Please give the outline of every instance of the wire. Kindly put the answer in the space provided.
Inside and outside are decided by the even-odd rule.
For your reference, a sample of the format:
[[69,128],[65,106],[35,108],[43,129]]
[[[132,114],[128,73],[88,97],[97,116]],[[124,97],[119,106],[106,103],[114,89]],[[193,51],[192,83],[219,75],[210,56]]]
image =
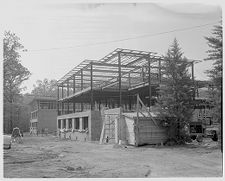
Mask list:
[[221,21],[216,21],[216,22],[204,24],[190,27],[182,28],[175,29],[158,33],[151,34],[147,34],[133,37],[120,39],[116,40],[101,42],[94,43],[90,44],[86,44],[78,45],[74,46],[53,48],[39,49],[27,50],[30,51],[47,51],[64,49],[68,49],[80,47],[95,46],[95,45],[108,44],[112,43],[125,41],[137,39],[141,38],[150,37],[166,34],[172,33],[175,32],[184,31],[189,30],[196,29],[207,26],[215,24]]

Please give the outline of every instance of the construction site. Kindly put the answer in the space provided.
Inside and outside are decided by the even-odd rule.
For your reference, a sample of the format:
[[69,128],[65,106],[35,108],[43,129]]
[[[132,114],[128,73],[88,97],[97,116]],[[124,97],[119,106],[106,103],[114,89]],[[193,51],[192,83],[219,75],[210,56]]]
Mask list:
[[[155,144],[163,144],[167,138],[165,128],[162,127],[158,118],[159,111],[155,110],[154,106],[157,99],[157,89],[160,83],[164,81],[161,64],[164,59],[153,52],[151,52],[123,49],[118,48],[99,60],[85,60],[75,67],[58,81],[58,108],[57,125],[58,135],[72,140],[108,142],[117,143],[123,143],[132,145]],[[199,87],[194,86],[197,85],[204,86],[202,82],[198,83],[194,78],[194,61],[190,61],[190,72],[193,82],[193,100]]]
[[[222,156],[219,143],[207,138],[200,142],[194,140],[190,143],[178,146],[168,146],[164,144],[167,139],[167,133],[166,128],[162,126],[158,111],[155,106],[157,99],[157,88],[164,80],[161,65],[163,59],[154,53],[141,51],[122,49],[117,49],[100,60],[85,60],[75,67],[58,81],[58,100],[35,98],[32,102],[35,111],[31,111],[32,134],[25,133],[21,143],[13,143],[12,148],[4,151],[4,178],[115,178],[172,177],[222,177]],[[210,102],[201,97],[201,87],[205,88],[205,82],[194,80],[193,61],[190,61],[190,71],[193,82],[193,92],[194,110],[193,119],[189,126],[191,137],[200,134],[204,134],[206,127],[212,124],[212,119]],[[57,129],[56,134],[34,134],[43,125],[44,115],[48,115],[49,120]]]
[[[101,178],[174,177],[188,177],[192,176],[199,177],[222,177],[222,154],[219,149],[221,146],[219,141],[213,141],[207,134],[207,128],[214,129],[211,103],[203,94],[207,88],[207,82],[194,80],[194,61],[190,59],[189,70],[193,84],[193,117],[186,129],[193,140],[183,145],[171,146],[165,144],[168,139],[167,129],[163,126],[160,111],[156,105],[158,97],[157,88],[165,81],[162,67],[163,58],[152,52],[123,49],[117,49],[99,60],[85,60],[70,71],[57,82],[57,99],[48,97],[36,97],[29,102],[32,106],[30,122],[30,133],[24,133],[24,138],[21,138],[21,142],[13,142],[11,149],[4,150],[4,178]],[[200,142],[195,138],[199,135],[205,138]]]
[[209,3],[201,2],[133,2],[113,1],[105,2],[84,2],[69,0],[58,0],[20,1],[12,0],[3,3],[1,12],[5,15],[3,25],[3,75],[2,100],[3,134],[2,179],[14,178],[92,178],[132,178],[175,179],[208,177],[218,180],[224,180],[223,150],[223,83],[223,32],[222,17],[223,7],[220,2],[214,1]]

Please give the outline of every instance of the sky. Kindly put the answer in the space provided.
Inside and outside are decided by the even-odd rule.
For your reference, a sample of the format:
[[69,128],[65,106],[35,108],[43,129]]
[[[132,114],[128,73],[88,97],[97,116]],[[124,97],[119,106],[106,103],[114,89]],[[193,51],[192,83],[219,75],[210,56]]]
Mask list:
[[[73,68],[85,59],[98,60],[111,52],[117,48],[124,48],[156,52],[160,55],[165,55],[172,42],[176,38],[181,47],[185,57],[192,59],[202,60],[208,56],[206,52],[209,48],[204,37],[210,36],[214,25],[218,25],[222,15],[222,9],[215,1],[208,3],[199,2],[197,3],[187,3],[181,2],[165,3],[163,0],[156,4],[149,1],[145,3],[96,3],[92,4],[88,3],[76,3],[72,0],[22,0],[18,1],[14,0],[7,0],[0,7],[0,11],[6,16],[1,16],[1,24],[4,31],[10,30],[20,37],[21,42],[27,50],[27,52],[20,52],[21,56],[21,62],[32,74],[29,80],[25,81],[22,86],[28,87],[24,92],[31,92],[37,80],[42,80],[45,78],[58,80]],[[208,78],[204,72],[212,67],[211,62],[204,62],[195,64],[195,78],[201,80],[207,80]]]

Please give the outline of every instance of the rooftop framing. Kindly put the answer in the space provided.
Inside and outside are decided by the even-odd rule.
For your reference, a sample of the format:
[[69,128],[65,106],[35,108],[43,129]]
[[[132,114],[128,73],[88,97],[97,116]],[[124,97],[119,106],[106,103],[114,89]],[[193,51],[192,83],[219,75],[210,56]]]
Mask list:
[[[161,58],[156,56],[155,57],[156,53],[143,51],[124,49],[118,48],[98,61],[94,60],[85,60],[78,65],[65,75],[56,83],[61,87],[69,81],[69,87],[73,89],[73,82],[71,82],[75,76],[76,87],[81,87],[81,84],[86,87],[85,84],[90,83],[91,77],[91,65],[93,70],[92,79],[94,87],[103,88],[104,90],[104,86],[108,86],[113,83],[118,82],[117,80],[119,75],[118,67],[120,67],[121,78],[125,81],[130,75],[130,79],[139,77],[142,72],[142,69],[148,65],[148,59],[151,59],[151,64],[153,64],[155,59],[159,59]],[[119,62],[118,58],[118,54],[120,54],[120,65],[117,63]],[[159,68],[156,66],[152,66],[152,68]]]
[[118,101],[118,105],[121,106],[122,104],[122,95],[126,97],[128,96],[126,92],[140,89],[140,87],[144,87],[148,89],[149,98],[149,102],[151,102],[151,85],[158,84],[161,80],[161,62],[162,58],[156,55],[156,53],[143,51],[133,50],[117,48],[117,49],[107,55],[98,61],[94,60],[85,60],[78,65],[65,75],[57,82],[58,86],[58,101],[67,103],[72,102],[75,104],[75,102],[80,102],[82,108],[84,102],[89,102],[92,111],[94,101],[100,97],[111,98],[116,96]]

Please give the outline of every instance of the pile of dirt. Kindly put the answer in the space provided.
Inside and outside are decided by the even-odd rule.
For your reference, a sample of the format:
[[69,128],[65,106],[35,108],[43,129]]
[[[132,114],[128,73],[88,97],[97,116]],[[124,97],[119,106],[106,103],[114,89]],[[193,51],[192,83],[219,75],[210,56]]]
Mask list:
[[198,142],[197,140],[193,140],[191,143],[187,143],[187,145],[194,147],[198,147],[211,148],[219,148],[219,141],[214,141],[210,138],[205,138],[201,141],[203,142]]

